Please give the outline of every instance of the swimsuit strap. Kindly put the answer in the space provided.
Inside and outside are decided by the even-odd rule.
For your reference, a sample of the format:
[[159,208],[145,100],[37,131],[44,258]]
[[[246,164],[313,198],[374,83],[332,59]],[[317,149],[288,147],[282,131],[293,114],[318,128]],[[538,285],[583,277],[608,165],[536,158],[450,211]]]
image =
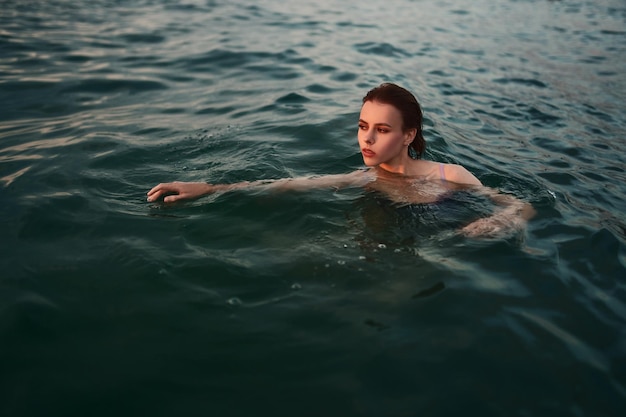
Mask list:
[[440,179],[445,181],[446,180],[444,168],[444,164],[442,164],[440,163],[439,165]]

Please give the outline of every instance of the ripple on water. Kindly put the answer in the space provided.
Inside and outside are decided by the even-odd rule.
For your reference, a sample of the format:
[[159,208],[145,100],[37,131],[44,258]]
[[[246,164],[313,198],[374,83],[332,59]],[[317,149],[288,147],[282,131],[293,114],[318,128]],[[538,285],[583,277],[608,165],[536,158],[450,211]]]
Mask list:
[[539,147],[549,151],[568,156],[577,157],[581,155],[581,150],[576,144],[554,138],[546,137],[536,137],[531,139],[531,143]]
[[31,339],[42,341],[54,336],[56,332],[55,328],[62,308],[50,298],[40,294],[30,291],[21,291],[18,293],[12,294],[11,301],[5,304],[3,308],[3,313],[0,320],[0,327],[4,330],[9,332],[14,337],[19,339],[24,337]]
[[333,93],[334,89],[325,85],[316,83],[316,84],[307,85],[306,90],[309,92],[316,94],[328,94]]
[[359,43],[354,45],[354,47],[358,52],[369,55],[379,55],[381,56],[398,58],[409,57],[412,55],[403,49],[388,43],[368,42],[363,43]]
[[19,233],[19,237],[23,239],[49,239],[54,240],[66,237],[73,237],[79,234],[88,234],[90,229],[95,226],[95,222],[102,219],[103,212],[99,214],[95,211],[88,210],[90,203],[88,198],[75,191],[62,192],[49,195],[33,195],[30,206],[21,219]]
[[130,43],[145,43],[152,44],[161,43],[165,41],[166,37],[160,34],[156,33],[131,33],[127,34],[123,34],[118,36],[122,41]]
[[278,98],[275,103],[284,104],[300,104],[310,102],[310,99],[300,94],[294,93],[290,93],[288,94]]
[[205,107],[199,109],[195,111],[196,114],[201,115],[223,115],[227,114],[232,113],[238,110],[240,108],[233,106],[211,106]]
[[542,88],[547,88],[548,86],[544,83],[540,81],[535,79],[515,78],[498,78],[493,80],[493,82],[504,84],[514,84],[533,87]]
[[266,52],[237,52],[225,49],[217,48],[198,56],[186,58],[180,61],[180,65],[187,70],[197,72],[202,72],[214,69],[219,69],[228,70],[234,68],[240,67],[246,64],[267,60],[270,61],[279,61],[277,54]]
[[138,79],[118,79],[92,78],[71,83],[60,91],[63,93],[103,93],[115,91],[127,91],[131,93],[137,93],[154,90],[166,89],[169,87],[164,83],[152,80]]
[[358,74],[351,72],[340,71],[332,75],[331,79],[335,81],[344,82],[351,82],[359,78]]

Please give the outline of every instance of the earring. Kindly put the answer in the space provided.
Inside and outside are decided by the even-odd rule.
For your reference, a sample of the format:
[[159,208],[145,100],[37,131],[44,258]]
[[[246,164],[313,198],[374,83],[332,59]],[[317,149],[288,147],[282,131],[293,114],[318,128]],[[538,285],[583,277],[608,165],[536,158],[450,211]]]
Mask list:
[[408,148],[408,152],[411,159],[417,160],[419,156],[418,156],[417,152],[413,147],[409,146]]

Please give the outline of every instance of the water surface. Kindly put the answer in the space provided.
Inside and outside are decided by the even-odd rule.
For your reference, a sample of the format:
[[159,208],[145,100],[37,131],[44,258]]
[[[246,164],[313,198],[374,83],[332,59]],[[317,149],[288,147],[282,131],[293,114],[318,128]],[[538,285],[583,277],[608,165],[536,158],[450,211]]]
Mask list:
[[[0,291],[0,415],[9,416],[128,415],[340,415],[618,416],[626,412],[626,270],[625,183],[626,7],[621,0],[577,1],[523,0],[342,2],[108,0],[90,1],[0,1],[0,216],[3,228]],[[414,90],[424,108],[428,159],[463,164],[489,186],[532,203],[538,213],[524,233],[505,239],[471,241],[454,232],[474,213],[489,212],[489,201],[461,193],[444,207],[398,209],[377,195],[358,188],[290,193],[237,192],[169,206],[145,202],[145,192],[158,182],[173,180],[223,182],[347,172],[363,164],[355,140],[360,98],[372,87],[388,80]]]

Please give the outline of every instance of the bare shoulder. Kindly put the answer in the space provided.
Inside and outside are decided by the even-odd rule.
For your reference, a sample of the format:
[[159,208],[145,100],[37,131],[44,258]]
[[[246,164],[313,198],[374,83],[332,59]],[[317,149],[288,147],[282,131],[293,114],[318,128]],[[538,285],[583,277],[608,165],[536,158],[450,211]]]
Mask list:
[[483,185],[474,175],[461,165],[453,164],[445,164],[444,167],[445,176],[446,180],[460,184],[477,185]]

